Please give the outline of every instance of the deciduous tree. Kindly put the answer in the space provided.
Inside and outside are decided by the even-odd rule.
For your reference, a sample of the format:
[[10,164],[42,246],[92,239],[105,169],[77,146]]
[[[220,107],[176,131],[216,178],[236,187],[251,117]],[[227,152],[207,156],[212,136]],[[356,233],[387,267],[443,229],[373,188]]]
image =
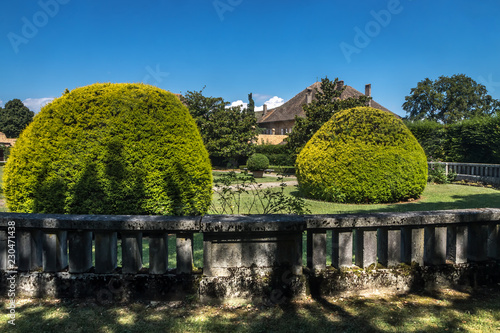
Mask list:
[[0,108],[0,131],[4,133],[8,137],[13,138],[17,138],[24,128],[32,121],[34,116],[34,112],[30,110],[23,104],[21,100],[17,99],[14,99],[8,102],[7,102],[4,108]]
[[[254,112],[249,108],[241,109],[241,107],[228,107],[229,103],[224,101],[222,97],[207,97],[203,96],[202,91],[188,91],[183,98],[183,102],[187,105],[192,115],[195,119],[202,135],[205,145],[211,157],[219,162],[224,161],[232,165],[236,165],[239,158],[250,156],[254,151],[254,147],[252,143],[256,137],[256,120]],[[254,102],[249,94],[249,106]]]
[[450,77],[442,76],[434,81],[427,78],[419,82],[416,88],[412,88],[409,96],[405,97],[405,102],[402,107],[407,113],[408,120],[421,120],[426,119],[441,122],[445,124],[449,124],[466,119],[470,119],[479,116],[489,116],[500,110],[500,101],[494,99],[488,94],[486,87],[463,74],[458,74]]
[[315,99],[310,103],[303,106],[306,117],[304,118],[296,116],[294,126],[291,134],[288,138],[288,145],[291,153],[297,155],[300,151],[311,138],[321,127],[325,123],[337,112],[345,109],[349,109],[358,106],[365,106],[371,98],[363,95],[358,97],[350,97],[346,99],[341,99],[341,94],[346,88],[337,89],[338,78],[332,81],[325,77],[321,81],[321,88],[315,92]]

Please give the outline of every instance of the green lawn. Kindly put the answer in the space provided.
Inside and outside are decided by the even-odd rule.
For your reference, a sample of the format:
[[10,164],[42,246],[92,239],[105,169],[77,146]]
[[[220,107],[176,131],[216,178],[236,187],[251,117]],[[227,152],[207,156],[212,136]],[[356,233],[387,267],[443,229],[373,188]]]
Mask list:
[[[478,187],[455,184],[440,185],[434,184],[428,184],[421,198],[418,200],[411,202],[392,204],[368,204],[364,205],[327,203],[313,200],[306,200],[312,213],[317,214],[358,213],[385,212],[424,211],[435,210],[461,209],[474,208],[500,208],[500,191],[492,188]],[[295,188],[286,189],[292,193],[296,192]]]
[[[362,213],[377,212],[395,212],[414,211],[437,210],[455,209],[478,208],[488,207],[493,208],[500,208],[500,191],[492,188],[470,186],[454,184],[442,185],[428,184],[421,199],[408,203],[367,205],[339,204],[306,199],[306,204],[312,214]],[[260,183],[277,182],[278,178],[275,176],[267,175],[263,178],[256,179]],[[285,189],[285,193],[294,195],[298,194],[296,187],[289,186]],[[6,211],[3,194],[0,190],[0,211]],[[214,179],[218,179],[224,172],[214,171]],[[243,206],[251,194],[242,194]],[[214,205],[218,206],[217,201],[219,197],[216,193],[213,200]],[[3,166],[0,166],[0,187],[3,173]],[[289,177],[283,179],[287,181],[295,180],[295,178]],[[258,213],[255,211],[243,211],[240,213]]]
[[0,332],[7,332],[139,332],[143,333],[170,332],[264,332],[309,333],[338,332],[498,332],[500,328],[500,291],[496,288],[475,290],[466,293],[453,290],[445,290],[430,294],[410,294],[399,296],[390,296],[378,295],[370,297],[364,297],[307,299],[286,304],[270,306],[260,306],[255,304],[206,306],[194,303],[154,303],[100,304],[90,301],[24,299],[17,302],[15,327],[7,323],[7,300],[0,299]]
[[[307,208],[314,214],[364,213],[381,212],[394,212],[417,211],[457,209],[476,208],[500,208],[500,191],[492,188],[468,186],[467,185],[451,184],[444,185],[428,184],[421,198],[421,199],[411,202],[392,204],[340,204],[306,199]],[[297,187],[289,186],[285,190],[286,194],[298,195]],[[241,199],[243,208],[252,194],[243,194]],[[219,196],[215,195],[213,200],[214,204],[219,206],[218,201]],[[244,214],[251,213],[257,213],[257,211],[243,211]]]

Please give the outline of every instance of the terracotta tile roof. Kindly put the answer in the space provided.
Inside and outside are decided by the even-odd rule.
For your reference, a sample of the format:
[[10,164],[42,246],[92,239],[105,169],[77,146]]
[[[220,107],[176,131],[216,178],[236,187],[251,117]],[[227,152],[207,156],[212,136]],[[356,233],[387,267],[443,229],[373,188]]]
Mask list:
[[[295,120],[295,116],[306,117],[302,107],[306,102],[308,90],[312,90],[312,99],[315,100],[315,96],[316,90],[319,90],[321,86],[321,82],[317,82],[302,91],[284,104],[279,107],[269,110],[265,116],[258,120],[258,123],[275,122],[291,120]],[[350,97],[357,97],[365,95],[350,86],[344,86],[347,88],[342,93],[341,98],[346,99]],[[393,113],[372,99],[371,106],[378,109]]]

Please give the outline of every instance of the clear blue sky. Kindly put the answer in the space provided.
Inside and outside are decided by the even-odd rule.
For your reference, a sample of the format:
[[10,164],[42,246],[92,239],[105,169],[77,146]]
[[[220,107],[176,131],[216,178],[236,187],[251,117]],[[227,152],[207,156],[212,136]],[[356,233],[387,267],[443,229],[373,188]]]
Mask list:
[[435,79],[442,75],[465,74],[486,85],[492,96],[500,100],[500,0],[467,1],[461,0],[387,0],[377,1],[295,0],[277,1],[245,0],[122,1],[108,0],[42,0],[5,2],[0,13],[0,100],[4,103],[14,98],[26,101],[33,108],[44,99],[60,96],[64,90],[99,82],[146,82],[176,93],[205,89],[205,95],[220,96],[230,102],[247,99],[247,93],[253,92],[258,106],[274,96],[287,100],[322,77],[339,78],[363,93],[365,83],[372,83],[372,94],[375,100],[400,115],[404,115],[401,105],[413,86],[426,77]]

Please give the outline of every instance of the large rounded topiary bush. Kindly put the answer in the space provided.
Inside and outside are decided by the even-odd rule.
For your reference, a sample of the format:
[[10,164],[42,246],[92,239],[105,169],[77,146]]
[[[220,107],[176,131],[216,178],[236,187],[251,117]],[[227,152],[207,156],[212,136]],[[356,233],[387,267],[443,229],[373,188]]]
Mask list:
[[189,215],[205,213],[210,204],[212,181],[211,167],[207,153],[196,125],[188,110],[175,95],[152,86],[141,84],[96,84],[69,91],[43,108],[21,135],[12,151],[4,172],[4,191],[10,211],[24,212],[90,214],[152,214]]
[[300,188],[307,197],[329,201],[357,203],[372,203],[395,202],[419,197],[425,188],[427,179],[427,163],[425,153],[413,135],[402,122],[390,113],[368,107],[358,107],[335,113],[329,121],[322,126],[301,151],[296,161],[297,176]]

